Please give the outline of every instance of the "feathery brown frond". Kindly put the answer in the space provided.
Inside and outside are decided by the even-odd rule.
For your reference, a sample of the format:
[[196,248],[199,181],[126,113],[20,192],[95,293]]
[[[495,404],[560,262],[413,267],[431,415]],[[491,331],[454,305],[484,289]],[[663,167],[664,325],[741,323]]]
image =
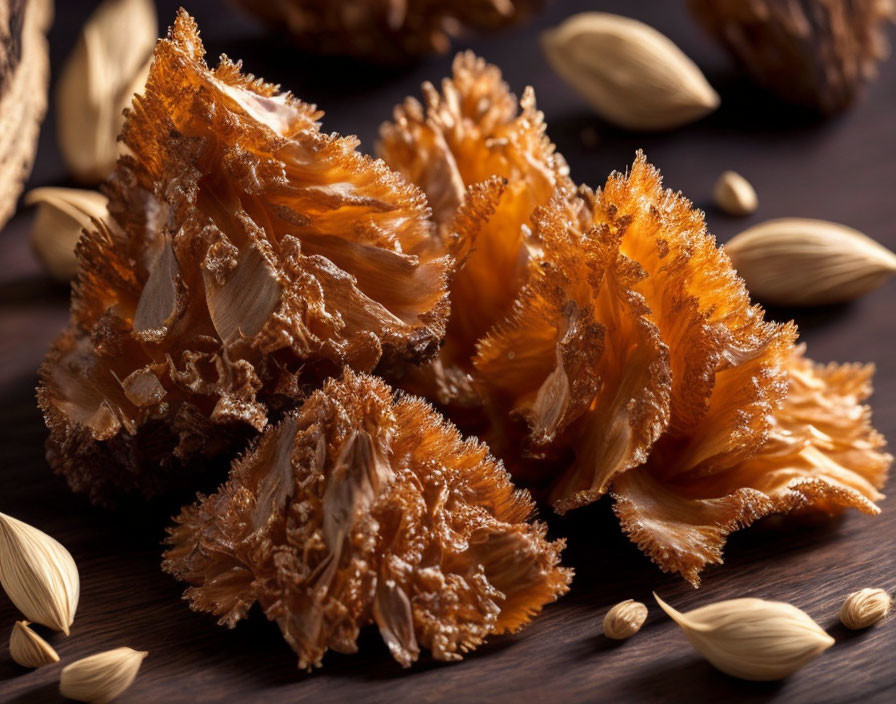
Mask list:
[[527,523],[533,508],[526,492],[514,489],[509,477],[482,444],[462,437],[423,401],[407,396],[393,401],[391,388],[376,378],[347,371],[341,381],[329,381],[298,410],[264,433],[256,447],[234,464],[229,480],[213,495],[185,508],[170,531],[164,569],[192,586],[184,594],[194,609],[211,613],[232,628],[257,601],[269,619],[276,621],[303,667],[319,666],[326,651],[355,652],[359,628],[375,623],[396,661],[408,667],[425,647],[439,660],[457,660],[492,634],[518,630],[546,604],[565,592],[572,573],[558,565],[562,541],[547,542],[543,524]]
[[82,273],[75,286],[70,328],[58,339],[41,370],[40,402],[51,431],[48,457],[73,487],[100,501],[115,489],[158,490],[196,459],[220,457],[246,436],[265,428],[270,411],[302,399],[303,387],[348,366],[369,371],[382,359],[422,362],[436,353],[446,319],[448,258],[433,253],[425,196],[384,164],[356,152],[357,139],[319,132],[320,111],[245,73],[225,57],[214,71],[207,68],[195,21],[182,11],[166,39],[158,43],[144,95],[135,98],[121,136],[130,153],[121,159],[108,185],[110,224],[97,223],[78,248]]

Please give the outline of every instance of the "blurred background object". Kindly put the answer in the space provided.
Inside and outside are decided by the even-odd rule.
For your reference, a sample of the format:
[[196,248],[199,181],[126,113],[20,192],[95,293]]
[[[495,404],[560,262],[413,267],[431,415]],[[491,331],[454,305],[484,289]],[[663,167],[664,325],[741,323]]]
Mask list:
[[701,24],[724,45],[756,82],[786,101],[826,113],[839,112],[855,99],[867,81],[876,76],[878,63],[890,53],[884,26],[896,20],[896,4],[891,0],[690,0],[690,9]]
[[277,30],[289,32],[303,49],[314,52],[360,56],[387,63],[402,63],[414,57],[434,53],[445,53],[451,48],[451,39],[467,31],[480,32],[495,31],[521,20],[540,8],[543,0],[342,0],[233,0]]
[[79,182],[90,184],[102,182],[114,167],[119,153],[117,138],[123,122],[123,110],[130,105],[133,94],[142,90],[148,74],[150,58],[159,32],[156,19],[156,9],[152,0],[104,0],[92,14],[82,29],[76,45],[66,62],[56,86],[57,136],[62,157],[72,176]]
[[5,224],[13,213],[24,182],[30,174],[36,150],[40,125],[46,109],[49,68],[48,48],[45,34],[52,20],[52,0],[0,0],[0,227]]

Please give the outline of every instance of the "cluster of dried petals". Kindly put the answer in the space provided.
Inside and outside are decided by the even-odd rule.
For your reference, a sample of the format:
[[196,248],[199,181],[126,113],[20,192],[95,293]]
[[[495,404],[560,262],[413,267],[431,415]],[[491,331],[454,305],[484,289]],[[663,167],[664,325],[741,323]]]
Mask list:
[[455,58],[452,78],[443,80],[441,94],[429,82],[423,85],[425,106],[412,97],[395,109],[394,122],[383,124],[379,152],[387,163],[425,191],[437,229],[437,247],[457,259],[458,267],[450,286],[452,307],[445,342],[438,359],[419,373],[412,368],[402,383],[404,387],[449,405],[472,406],[480,402],[471,380],[472,360],[478,342],[509,313],[518,294],[527,279],[532,262],[540,258],[541,246],[532,233],[532,214],[538,206],[547,205],[558,192],[569,196],[574,190],[566,164],[546,135],[543,114],[536,109],[534,92],[528,87],[519,103],[502,79],[500,70],[466,51]]
[[149,494],[165,486],[198,459],[224,456],[244,438],[265,428],[271,412],[303,398],[303,387],[348,367],[367,371],[383,360],[424,361],[436,353],[447,315],[447,258],[434,251],[424,195],[383,164],[356,152],[357,139],[320,133],[317,110],[246,74],[226,58],[210,71],[194,21],[182,11],[166,39],[158,43],[145,93],[135,99],[121,136],[130,153],[122,157],[108,185],[110,224],[97,223],[78,246],[81,273],[74,289],[70,327],[55,343],[42,367],[39,400],[51,433],[47,456],[74,488],[101,502],[114,490],[141,489]]
[[387,62],[404,62],[410,58],[436,52],[443,53],[449,50],[452,38],[467,31],[495,31],[521,21],[541,6],[543,0],[352,0],[348,2],[333,2],[329,0],[233,0],[239,5],[256,15],[278,31],[288,31],[302,47],[310,51],[333,54],[347,54]]
[[375,623],[395,660],[408,667],[423,647],[439,660],[457,660],[490,635],[521,629],[543,606],[565,592],[572,573],[558,565],[562,541],[547,542],[542,524],[527,523],[533,509],[528,494],[515,488],[506,472],[481,443],[464,439],[422,400],[403,395],[393,402],[393,391],[380,379],[347,371],[341,381],[330,380],[284,420],[264,433],[255,447],[234,465],[228,480],[216,493],[184,509],[170,533],[163,569],[191,585],[184,594],[195,610],[211,613],[232,628],[257,601],[299,657],[299,667],[319,666],[326,651],[356,652],[359,629]]
[[704,27],[722,43],[758,83],[785,100],[827,113],[835,112],[848,106],[861,91],[866,82],[876,75],[876,65],[890,53],[886,35],[886,24],[896,21],[896,6],[889,0],[690,0],[691,10]]
[[795,327],[765,322],[726,257],[706,231],[701,213],[682,197],[662,188],[659,173],[639,155],[628,175],[612,174],[602,192],[580,191],[584,209],[559,198],[535,214],[536,232],[543,244],[544,260],[525,288],[511,316],[480,344],[475,361],[478,383],[490,406],[496,452],[507,459],[516,476],[543,491],[560,512],[591,502],[610,490],[624,531],[665,570],[678,571],[695,585],[705,564],[719,562],[726,534],[767,514],[811,507],[832,513],[848,506],[873,514],[892,458],[881,451],[883,440],[870,425],[869,410],[859,404],[870,393],[870,368],[853,366],[814,367],[794,345]]

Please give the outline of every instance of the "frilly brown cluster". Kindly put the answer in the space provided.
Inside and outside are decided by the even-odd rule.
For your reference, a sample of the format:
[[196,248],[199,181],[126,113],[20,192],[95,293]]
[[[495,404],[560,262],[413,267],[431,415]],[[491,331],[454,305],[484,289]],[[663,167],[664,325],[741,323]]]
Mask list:
[[758,83],[785,100],[826,113],[833,113],[846,107],[855,99],[867,81],[875,76],[877,63],[889,54],[885,25],[896,20],[896,6],[889,0],[690,0],[691,10],[704,27],[720,41]]
[[321,133],[316,109],[240,71],[240,66],[225,59],[210,71],[194,21],[182,11],[166,39],[158,43],[145,93],[134,100],[121,137],[128,150],[107,185],[111,224],[96,223],[77,248],[82,271],[74,287],[70,326],[55,343],[41,370],[39,401],[51,433],[47,457],[75,488],[102,502],[112,491],[138,489],[151,493],[166,486],[199,459],[224,456],[246,437],[264,428],[273,412],[302,400],[305,387],[347,367],[367,372],[382,360],[420,362],[435,355],[446,325],[448,258],[435,251],[424,195],[383,164],[356,152],[357,140]]
[[185,594],[194,609],[211,613],[232,628],[257,601],[299,657],[299,667],[319,666],[326,650],[354,653],[360,628],[375,623],[395,660],[408,667],[425,647],[438,660],[457,660],[490,635],[519,629],[546,604],[565,592],[572,573],[558,565],[562,541],[547,542],[543,524],[527,523],[533,508],[527,493],[515,489],[508,475],[480,442],[465,440],[422,400],[406,397],[393,401],[391,388],[374,377],[346,372],[342,381],[331,380],[279,424],[265,431],[256,447],[234,464],[229,479],[216,493],[183,510],[170,534],[164,569],[192,585]]
[[335,2],[331,0],[233,0],[279,31],[287,30],[301,46],[310,51],[332,54],[348,54],[385,62],[403,62],[414,57],[435,52],[443,53],[449,50],[452,38],[467,31],[486,32],[498,30],[524,19],[542,5],[542,0],[352,0]]
[[410,367],[401,385],[450,406],[475,407],[482,402],[472,382],[472,359],[477,345],[493,326],[508,315],[533,263],[541,257],[541,244],[532,232],[532,215],[537,206],[547,205],[555,194],[571,195],[574,190],[565,161],[546,136],[543,114],[536,109],[534,92],[528,87],[519,103],[502,79],[500,70],[466,51],[455,58],[452,78],[443,80],[441,95],[430,82],[423,85],[425,107],[412,97],[396,108],[393,122],[382,125],[379,153],[388,164],[424,190],[433,212],[438,248],[456,259],[459,266],[450,283],[451,311],[444,346],[435,362],[419,370]]
[[771,513],[810,508],[834,513],[848,506],[873,514],[892,458],[880,450],[885,441],[870,425],[870,410],[860,405],[870,392],[871,368],[847,365],[814,366],[794,346],[795,326],[765,322],[726,257],[705,230],[702,215],[682,197],[661,188],[660,174],[639,155],[628,175],[614,174],[596,195],[582,189],[583,209],[560,199],[536,212],[536,231],[545,255],[514,307],[514,313],[479,345],[474,362],[477,384],[490,406],[496,449],[519,478],[542,489],[560,513],[612,492],[623,530],[665,570],[678,571],[695,585],[705,564],[719,562],[727,533]]

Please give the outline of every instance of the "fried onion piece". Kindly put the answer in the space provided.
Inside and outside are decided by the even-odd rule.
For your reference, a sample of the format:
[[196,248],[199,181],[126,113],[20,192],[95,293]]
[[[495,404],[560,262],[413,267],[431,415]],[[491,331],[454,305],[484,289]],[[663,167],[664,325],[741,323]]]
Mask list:
[[449,405],[476,406],[481,402],[471,382],[472,360],[477,342],[510,312],[512,304],[528,277],[530,264],[540,258],[541,245],[532,232],[532,214],[537,206],[547,205],[557,192],[573,193],[566,163],[546,136],[543,114],[536,109],[534,92],[528,87],[518,104],[497,68],[466,51],[455,58],[452,77],[443,81],[441,92],[427,82],[423,87],[425,107],[412,97],[396,108],[393,122],[382,125],[379,152],[387,163],[426,192],[437,228],[437,248],[453,255],[460,265],[451,282],[451,311],[445,343],[437,361],[419,374],[411,370],[403,386]]
[[121,136],[127,148],[107,186],[111,224],[96,223],[77,248],[83,273],[75,284],[70,327],[55,343],[41,371],[40,402],[50,430],[50,461],[75,487],[101,502],[119,490],[160,491],[176,474],[188,480],[192,461],[226,454],[246,436],[264,429],[271,411],[301,399],[304,388],[347,366],[369,372],[382,358],[420,363],[436,353],[447,319],[447,256],[431,253],[432,230],[423,194],[382,163],[356,152],[358,140],[320,132],[318,110],[245,73],[225,56],[215,70],[207,68],[195,21],[181,11],[166,40],[158,42],[145,92],[134,99]]
[[298,655],[300,668],[319,666],[326,651],[354,652],[361,627],[375,623],[396,661],[408,667],[425,647],[439,660],[458,660],[492,634],[516,631],[566,590],[572,573],[558,564],[563,541],[547,542],[543,524],[527,522],[534,509],[527,493],[516,488],[482,443],[464,439],[423,401],[406,395],[393,402],[391,389],[379,379],[347,371],[341,381],[331,380],[279,424],[264,432],[257,446],[234,464],[229,479],[216,493],[184,509],[170,533],[163,569],[192,585],[184,594],[195,610],[212,613],[232,628],[257,601]]

